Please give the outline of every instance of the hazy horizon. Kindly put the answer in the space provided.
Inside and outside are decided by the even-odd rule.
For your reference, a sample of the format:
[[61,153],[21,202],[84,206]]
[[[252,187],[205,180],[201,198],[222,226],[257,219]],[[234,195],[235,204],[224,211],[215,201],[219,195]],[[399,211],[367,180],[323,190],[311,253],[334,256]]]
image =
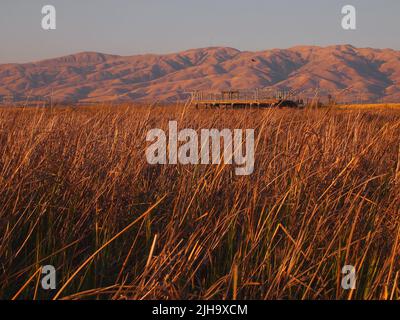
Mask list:
[[[246,2],[235,0],[222,0],[217,3],[210,0],[199,2],[178,0],[164,1],[157,0],[141,1],[116,0],[112,2],[105,0],[85,0],[75,3],[58,0],[47,1],[39,0],[3,0],[0,7],[0,40],[2,44],[0,55],[0,64],[32,62],[82,52],[97,52],[127,56],[142,54],[165,54],[206,47],[229,47],[244,51],[259,51],[277,48],[282,49],[305,45],[328,46],[332,45],[349,44],[359,48],[371,48],[400,50],[400,43],[398,39],[400,2],[395,0],[374,1],[370,0],[358,0],[346,1],[338,0],[328,1],[306,0],[299,3],[290,0],[272,1],[251,0]],[[353,4],[357,10],[357,31],[346,31],[341,28],[341,7],[347,4]],[[50,31],[41,30],[41,7],[47,4],[55,5],[57,12],[57,29]]]

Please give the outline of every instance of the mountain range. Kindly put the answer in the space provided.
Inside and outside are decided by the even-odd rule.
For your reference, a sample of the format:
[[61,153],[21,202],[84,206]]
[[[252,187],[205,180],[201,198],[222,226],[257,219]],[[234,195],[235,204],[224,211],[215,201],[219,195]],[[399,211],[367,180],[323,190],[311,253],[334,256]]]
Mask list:
[[248,90],[257,88],[293,90],[297,92],[328,92],[334,95],[359,96],[366,100],[380,100],[390,102],[400,102],[400,51],[389,49],[357,48],[350,45],[339,45],[330,47],[300,46],[287,49],[276,49],[256,52],[242,51],[226,47],[213,47],[189,50],[177,53],[160,55],[151,54],[128,56],[122,56],[91,52],[86,52],[30,63],[0,65],[0,99],[11,96],[15,101],[38,97],[50,97],[55,101],[84,103],[110,101],[175,101],[188,98],[188,92],[195,90],[216,91],[229,89]]

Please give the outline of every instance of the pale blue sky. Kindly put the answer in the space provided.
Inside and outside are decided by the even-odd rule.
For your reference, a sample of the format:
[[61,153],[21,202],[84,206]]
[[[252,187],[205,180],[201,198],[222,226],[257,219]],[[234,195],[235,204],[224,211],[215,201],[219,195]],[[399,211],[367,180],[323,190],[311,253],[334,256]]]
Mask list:
[[[144,53],[165,53],[210,46],[229,46],[244,50],[261,50],[275,48],[285,48],[297,45],[311,45],[350,44],[360,47],[368,47],[400,49],[400,0],[240,0],[0,0],[0,63],[31,61],[84,51],[94,51],[125,55]],[[57,10],[57,31],[45,31],[41,29],[41,7],[47,4],[53,4]],[[357,10],[357,31],[346,31],[341,28],[341,7],[347,4],[353,4]]]

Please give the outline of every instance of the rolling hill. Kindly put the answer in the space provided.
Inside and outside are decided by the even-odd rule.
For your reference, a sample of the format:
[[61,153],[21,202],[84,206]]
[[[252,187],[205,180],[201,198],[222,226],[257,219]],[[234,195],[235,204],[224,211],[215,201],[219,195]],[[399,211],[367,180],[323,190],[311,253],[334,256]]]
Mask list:
[[194,90],[250,89],[259,88],[284,89],[311,92],[318,88],[334,93],[347,88],[346,94],[352,96],[362,94],[363,98],[370,101],[379,100],[394,102],[400,101],[400,51],[388,49],[356,48],[350,45],[340,45],[327,47],[301,46],[286,49],[278,49],[256,52],[240,51],[232,48],[218,47],[195,49],[173,54],[157,55],[152,54],[129,56],[121,56],[90,52],[85,52],[53,59],[21,64],[0,64],[0,97],[13,96],[15,100],[24,100],[30,97],[52,97],[54,101],[71,102],[126,101],[174,101],[187,98],[187,92]]

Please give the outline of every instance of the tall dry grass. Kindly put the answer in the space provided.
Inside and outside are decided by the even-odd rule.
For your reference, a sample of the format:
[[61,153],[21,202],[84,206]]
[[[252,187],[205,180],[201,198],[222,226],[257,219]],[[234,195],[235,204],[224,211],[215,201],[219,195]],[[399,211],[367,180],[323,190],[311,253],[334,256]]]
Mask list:
[[[194,110],[178,108],[121,107],[0,110],[0,297],[20,299],[154,299],[400,299],[400,294],[400,158],[400,113],[395,110],[212,110]],[[168,120],[177,120],[180,128],[255,128],[256,138],[255,172],[249,177],[235,177],[232,166],[149,166],[145,158],[145,137],[148,130],[156,127],[167,128]],[[48,264],[57,267],[57,290],[42,291],[40,267]],[[355,265],[357,272],[357,288],[353,292],[341,289],[341,268],[347,264]]]

